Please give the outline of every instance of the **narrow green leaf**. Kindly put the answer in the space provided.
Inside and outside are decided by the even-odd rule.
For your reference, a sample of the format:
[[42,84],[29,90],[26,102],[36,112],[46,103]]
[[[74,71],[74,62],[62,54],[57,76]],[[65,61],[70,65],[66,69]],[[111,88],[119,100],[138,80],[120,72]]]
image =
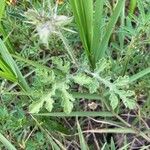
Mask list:
[[101,38],[102,30],[102,26],[103,14],[103,10],[104,0],[96,0],[95,4],[94,15],[93,31],[93,32],[92,49],[91,47],[93,53],[95,51],[98,49]]
[[137,132],[137,130],[130,128],[114,128],[112,129],[109,128],[105,129],[99,129],[95,130],[97,129],[93,130],[88,130],[83,132],[85,133],[89,132],[94,133],[116,133],[114,134],[118,133],[125,134],[129,133],[136,134],[139,136],[143,137],[145,139],[149,142],[150,142],[150,138],[145,134],[146,132],[149,133],[149,130],[145,131],[141,132],[143,131],[138,132],[140,131]]
[[82,8],[80,2],[81,1],[71,0],[70,1],[70,5],[71,3],[72,8],[76,23],[77,23],[78,27],[81,40],[83,44],[84,48],[86,51],[87,55],[89,55],[89,50],[87,44],[85,34],[85,30],[83,22],[84,24],[84,18]]
[[84,48],[86,52],[88,58],[91,63],[91,61],[90,54],[92,45],[93,33],[93,1],[91,0],[86,1],[84,0],[70,0],[70,5],[71,3],[73,13],[78,27],[81,40]]
[[117,21],[119,16],[124,4],[125,0],[118,0],[118,3],[117,3],[113,13],[110,19],[106,28],[106,31],[103,38],[102,37],[102,42],[101,40],[98,50],[97,48],[97,52],[96,50],[94,54],[95,58],[95,62],[96,62],[103,57],[104,57],[106,49],[107,49],[108,43],[111,35],[113,31],[115,25]]
[[138,73],[134,75],[129,78],[129,83],[131,83],[141,78],[146,75],[150,74],[150,67],[147,68]]
[[10,68],[17,79],[18,83],[22,89],[26,91],[30,91],[30,88],[26,82],[19,69],[17,65],[11,56],[7,48],[2,40],[0,38],[0,53],[3,60],[9,67]]
[[126,18],[125,13],[125,6],[124,4],[122,11],[121,12],[121,16],[120,14],[121,17],[120,18],[121,22],[120,20],[121,23],[119,37],[119,41],[121,50],[123,50],[124,46],[125,36],[125,34],[123,30],[125,26],[125,18],[126,20],[125,16]]
[[87,36],[87,40],[88,46],[91,52],[91,47],[93,36],[93,0],[89,0],[87,1],[83,0],[79,0],[83,3],[82,4],[85,18],[85,26],[86,24],[87,34],[86,32]]
[[146,18],[145,9],[144,11],[143,1],[141,0],[137,0],[138,8],[142,17],[142,22],[145,23]]
[[4,137],[0,132],[0,140],[8,150],[18,150]]
[[0,71],[0,76],[1,78],[9,80],[13,82],[17,82],[17,80],[15,76],[11,74],[6,72]]
[[12,71],[9,67],[3,60],[0,56],[0,69],[9,73],[12,73]]
[[8,48],[9,52],[14,53],[14,49],[12,44],[10,40],[8,35],[10,34],[6,32],[4,27],[3,23],[0,23],[0,32],[2,35],[4,39],[5,43]]
[[114,139],[111,137],[111,150],[116,150]]
[[[3,36],[5,38],[7,37],[7,35],[4,29],[4,27],[1,21],[4,14],[6,2],[6,0],[0,0],[0,32]],[[12,45],[9,39],[7,39],[9,38],[5,39],[7,46],[9,47],[10,52],[14,52],[13,51]]]
[[107,142],[105,142],[101,149],[102,150],[106,150]]
[[5,8],[6,1],[4,0],[0,0],[0,21],[1,23],[1,19],[2,19]]
[[127,144],[120,148],[119,150],[128,150],[130,145],[131,145],[131,143],[127,143]]
[[129,9],[129,14],[132,15],[133,15],[134,12],[137,4],[137,0],[130,0]]
[[113,117],[114,115],[110,112],[72,112],[69,114],[67,114],[63,112],[54,112],[50,113],[44,113],[34,114],[32,115],[41,116],[45,116],[49,117],[47,116],[52,117],[74,117],[78,116],[83,117],[87,117],[91,116],[92,117],[96,116],[107,117]]
[[88,150],[87,143],[86,143],[83,135],[82,132],[78,119],[77,120],[77,127],[79,135],[80,144],[81,150]]

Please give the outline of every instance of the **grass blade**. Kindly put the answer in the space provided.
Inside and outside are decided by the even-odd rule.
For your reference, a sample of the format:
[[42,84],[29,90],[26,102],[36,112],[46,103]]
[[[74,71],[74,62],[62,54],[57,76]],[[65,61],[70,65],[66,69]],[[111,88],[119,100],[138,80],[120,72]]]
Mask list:
[[[5,10],[6,0],[0,0],[0,7],[1,5],[0,10],[0,32],[3,36],[4,38],[8,36],[7,35],[4,29],[4,27],[1,21]],[[13,52],[13,49],[10,41],[8,38],[4,40],[6,40],[6,43],[9,48],[10,52]]]
[[11,73],[10,69],[7,65],[2,59],[0,56],[0,67],[2,71],[7,71],[5,72]]
[[82,3],[84,13],[85,21],[86,28],[87,34],[86,32],[87,36],[87,44],[91,52],[91,46],[93,35],[93,1],[91,0],[86,1],[84,0],[80,0]]
[[2,19],[5,8],[6,1],[4,0],[0,0],[0,6],[1,4],[0,13],[0,21],[1,23],[1,19]]
[[107,117],[113,117],[114,115],[110,112],[92,112],[88,111],[90,112],[72,112],[69,114],[67,114],[63,112],[56,112],[48,113],[44,113],[32,114],[36,116],[40,116],[55,117],[74,117],[78,116],[83,117],[90,117],[88,116],[92,117],[96,116]]
[[0,25],[0,32],[2,35],[4,39],[5,43],[8,48],[9,52],[14,53],[14,49],[8,35],[10,33],[7,34],[5,30],[4,26],[1,22]]
[[28,89],[30,89],[24,78],[21,73],[17,65],[11,56],[5,45],[1,39],[0,40],[0,53],[3,60],[9,67],[10,68],[17,79],[18,83],[22,89],[26,91],[31,91]]
[[111,150],[116,150],[114,139],[111,137]]
[[146,75],[150,73],[150,67],[148,68],[147,68],[140,72],[130,77],[129,82],[130,83],[131,83],[139,79],[140,78],[141,78]]
[[95,3],[95,9],[94,18],[93,29],[93,33],[94,37],[93,35],[92,47],[92,51],[94,51],[98,49],[101,38],[101,32],[102,32],[101,30],[102,26],[103,14],[103,10],[104,0],[97,0]]
[[119,41],[121,50],[123,50],[124,46],[125,36],[125,32],[124,34],[123,29],[125,26],[125,6],[124,4],[122,11],[121,12],[121,16],[120,20],[121,24],[119,36]]
[[103,37],[99,47],[95,52],[94,54],[95,58],[95,62],[96,62],[103,57],[104,57],[105,52],[107,48],[110,37],[113,31],[115,25],[117,21],[119,16],[124,4],[125,0],[118,0],[118,3],[117,3],[113,13],[110,19],[106,28],[106,33],[105,31],[104,37]]
[[79,135],[80,146],[81,150],[88,150],[87,143],[86,143],[83,135],[82,132],[78,119],[76,119],[77,121],[77,127]]
[[11,74],[6,72],[0,71],[0,77],[11,81],[13,82],[17,82],[17,80],[14,75]]
[[144,22],[145,24],[146,16],[144,8],[143,3],[141,0],[137,0],[138,9],[139,9],[141,16],[143,24]]
[[8,150],[18,150],[4,137],[0,132],[0,140]]
[[129,9],[129,14],[132,15],[133,15],[134,12],[137,4],[137,0],[130,0]]
[[93,1],[91,0],[86,1],[84,0],[70,0],[70,4],[71,4],[74,16],[78,27],[81,40],[83,44],[83,46],[85,50],[89,60],[91,62],[90,54],[91,50],[92,39],[93,35]]
[[[143,132],[141,130],[139,134],[139,132],[136,132],[138,131],[131,128],[112,128],[114,129],[106,128],[108,129],[103,129],[91,130],[83,131],[83,133],[89,133],[87,132],[94,133],[113,133],[117,134],[115,133],[125,134],[129,133],[132,134],[136,134],[142,137],[149,142],[150,142],[150,138]],[[149,131],[150,130],[146,131],[149,132]]]

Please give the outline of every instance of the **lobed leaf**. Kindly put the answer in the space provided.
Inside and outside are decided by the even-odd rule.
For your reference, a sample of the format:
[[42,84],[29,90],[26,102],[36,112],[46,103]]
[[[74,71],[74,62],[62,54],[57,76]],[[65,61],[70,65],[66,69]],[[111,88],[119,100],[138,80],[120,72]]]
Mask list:
[[89,89],[90,93],[92,93],[96,92],[99,87],[99,82],[95,79],[90,77],[85,74],[81,73],[77,74],[77,75],[73,77],[74,82]]
[[62,103],[61,104],[64,109],[64,112],[67,114],[71,113],[71,112],[73,108],[73,101],[75,100],[72,95],[68,92],[66,88],[63,87],[61,91],[62,93]]
[[94,71],[94,72],[99,74],[100,73],[104,71],[104,69],[108,67],[109,65],[108,61],[105,59],[104,58],[100,59],[96,64],[96,67]]
[[43,106],[44,102],[45,101],[40,100],[38,101],[34,101],[29,107],[29,112],[32,113],[38,113]]
[[119,102],[118,98],[116,94],[112,92],[109,97],[109,99],[111,103],[110,104],[113,110],[117,107]]

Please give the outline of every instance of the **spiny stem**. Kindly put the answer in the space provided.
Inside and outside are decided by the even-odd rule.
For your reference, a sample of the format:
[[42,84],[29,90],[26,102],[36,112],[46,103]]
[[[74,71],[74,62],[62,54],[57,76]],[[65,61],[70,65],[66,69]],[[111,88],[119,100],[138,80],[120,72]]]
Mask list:
[[58,35],[62,41],[71,59],[74,65],[75,64],[77,67],[78,65],[78,64],[73,52],[72,51],[72,50],[69,45],[66,38],[63,36],[61,32],[59,32]]

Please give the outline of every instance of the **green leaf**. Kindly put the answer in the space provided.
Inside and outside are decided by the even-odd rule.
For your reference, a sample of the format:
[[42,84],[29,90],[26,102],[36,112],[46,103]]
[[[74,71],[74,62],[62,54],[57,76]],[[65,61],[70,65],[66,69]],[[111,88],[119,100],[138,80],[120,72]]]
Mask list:
[[55,67],[65,73],[68,73],[70,69],[70,62],[69,61],[65,61],[64,59],[64,62],[61,58],[57,57],[53,57],[51,58],[52,60],[53,65],[55,65]]
[[18,150],[4,137],[0,132],[0,140],[8,150]]
[[35,71],[36,77],[39,79],[37,80],[41,80],[39,82],[43,84],[49,85],[53,83],[55,80],[55,75],[53,70],[49,70],[49,71],[45,69],[36,69]]
[[43,95],[41,99],[37,101],[34,101],[29,107],[29,112],[32,113],[38,113],[43,106],[45,102],[45,107],[50,113],[53,107],[54,100],[51,98],[52,94],[50,91],[50,93]]
[[96,52],[99,47],[100,42],[102,37],[100,36],[102,36],[102,32],[103,18],[103,12],[104,0],[96,0],[95,4],[94,13],[93,29],[93,33],[94,37],[93,35],[92,45],[92,49],[93,53],[95,50]]
[[56,24],[59,28],[59,25],[61,27],[67,25],[72,22],[73,17],[72,19],[72,17],[68,17],[64,15],[57,15],[54,20],[55,22],[55,26]]
[[126,107],[130,109],[134,109],[136,106],[135,97],[134,99],[135,95],[135,92],[133,91],[127,90],[129,91],[119,90],[117,94],[119,94],[119,95],[123,102]]
[[109,118],[116,116],[111,112],[103,112],[99,111],[95,112],[91,111],[79,111],[77,112],[72,112],[69,114],[67,114],[63,112],[58,112],[44,113],[35,114],[33,115],[40,116],[46,116],[44,117],[49,116],[50,116],[53,117],[51,116],[56,117],[74,117],[78,116],[83,117],[95,117],[99,116],[104,117],[111,117]]
[[133,15],[134,12],[136,8],[137,4],[137,0],[130,0],[129,9],[129,14],[132,15]]
[[94,71],[94,72],[98,74],[104,71],[104,69],[108,67],[109,65],[108,61],[105,59],[104,58],[100,59],[96,64],[96,67]]
[[129,78],[129,83],[131,83],[141,78],[146,75],[150,74],[150,67],[149,67],[145,69],[136,74],[135,74]]
[[54,100],[51,98],[50,98],[46,100],[45,103],[45,107],[50,113],[52,111],[53,107]]
[[144,9],[143,2],[142,0],[135,0],[133,1],[137,1],[139,11],[141,15],[141,20],[143,24],[145,23],[146,19],[146,14]]
[[45,101],[40,100],[38,101],[34,101],[29,107],[29,112],[32,113],[38,113],[43,106],[44,102]]
[[17,82],[17,79],[13,74],[1,71],[0,72],[0,77],[8,80],[13,82]]
[[5,10],[6,0],[0,0],[0,6],[1,4],[0,13],[0,23],[3,16],[4,10]]
[[30,91],[30,87],[29,86],[22,75],[20,71],[20,70],[10,54],[7,48],[2,40],[0,38],[0,53],[3,60],[9,67],[17,79],[18,83],[23,90],[26,91]]
[[5,28],[2,22],[2,20],[5,10],[6,0],[0,0],[0,33],[2,34],[5,41],[5,43],[7,46],[9,50],[9,52],[14,52],[13,47],[10,41],[8,35],[10,34],[7,34],[6,30],[5,32]]
[[129,77],[127,76],[121,77],[121,76],[113,83],[118,87],[124,87],[128,86],[129,82]]
[[91,83],[92,78],[91,78],[86,75],[82,73],[81,73],[77,74],[77,75],[73,77],[74,82],[80,84],[78,85],[83,85],[81,86],[86,85],[87,85]]
[[73,108],[73,104],[68,97],[63,96],[62,99],[63,100],[62,103],[63,110],[66,114],[70,114],[71,113]]
[[38,12],[32,9],[28,9],[24,14],[24,16],[28,19],[28,23],[29,22],[36,25],[39,24],[39,19],[38,21],[39,16]]
[[135,109],[136,105],[136,104],[134,99],[127,99],[125,103],[125,106],[129,108],[130,109]]
[[73,101],[75,100],[71,94],[66,90],[69,89],[65,87],[67,86],[63,86],[61,90],[62,94],[62,103],[61,104],[65,113],[67,114],[71,113],[71,112],[73,108]]
[[87,85],[86,85],[90,92],[91,93],[95,93],[99,87],[99,83],[96,79],[92,79],[92,81]]
[[81,150],[88,150],[88,148],[87,143],[86,143],[81,129],[78,119],[77,120],[77,127],[79,135],[80,144]]
[[115,142],[114,141],[113,137],[111,137],[111,150],[116,150]]
[[106,49],[107,49],[108,43],[111,35],[113,31],[115,25],[118,19],[124,4],[125,0],[118,0],[118,1],[114,10],[113,14],[112,14],[110,19],[106,28],[106,32],[105,32],[101,42],[98,49],[96,50],[98,51],[94,51],[95,61],[96,62],[100,61],[98,60],[104,57]]
[[91,59],[90,56],[92,44],[93,34],[93,1],[91,0],[86,0],[88,1],[82,0],[70,0],[70,3],[72,7],[73,12],[75,19],[76,22],[78,27],[81,40],[83,44],[83,46],[86,52],[88,58],[91,63]]
[[119,101],[117,95],[115,93],[111,93],[109,99],[111,103],[110,104],[113,110],[118,106]]
[[80,85],[85,87],[89,89],[90,93],[92,93],[96,92],[99,87],[99,82],[95,79],[90,77],[85,74],[81,73],[77,74],[77,75],[73,77],[74,82],[79,84]]

